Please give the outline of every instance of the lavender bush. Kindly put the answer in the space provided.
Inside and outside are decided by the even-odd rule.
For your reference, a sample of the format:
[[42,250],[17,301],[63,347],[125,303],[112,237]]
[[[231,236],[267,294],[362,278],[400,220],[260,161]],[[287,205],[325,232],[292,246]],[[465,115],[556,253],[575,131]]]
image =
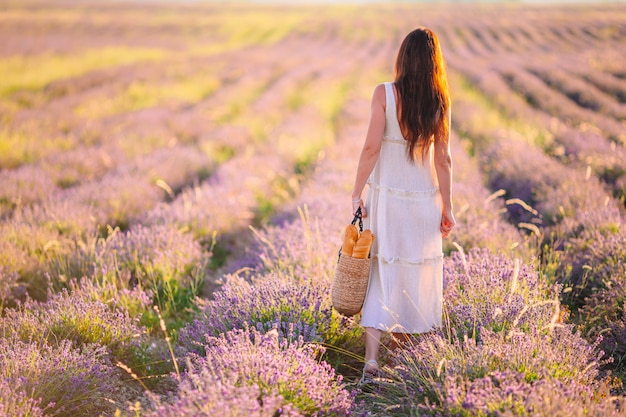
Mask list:
[[519,231],[505,219],[502,215],[506,208],[501,198],[496,198],[493,194],[489,195],[485,190],[476,189],[475,184],[468,182],[456,182],[455,187],[454,205],[459,208],[455,215],[457,225],[450,240],[444,240],[444,252],[449,253],[457,250],[457,244],[465,249],[478,248],[487,248],[494,252],[500,251],[522,256],[527,255],[526,243]]
[[0,315],[2,312],[3,308],[7,303],[12,301],[14,297],[15,291],[18,287],[19,274],[15,272],[8,271],[6,267],[0,265]]
[[548,225],[558,224],[564,217],[571,216],[578,211],[590,211],[603,208],[608,195],[595,177],[586,179],[583,172],[569,171],[567,176],[563,176],[563,167],[542,152],[529,146],[521,140],[503,140],[494,143],[482,155],[485,171],[489,178],[490,187],[494,189],[505,189],[509,197],[518,199],[532,207],[527,209],[521,204],[509,205],[509,212],[515,221],[530,222],[543,219]]
[[30,295],[39,299],[45,299],[48,287],[48,281],[45,276],[45,271],[47,248],[51,253],[55,244],[49,242],[58,242],[58,232],[44,229],[33,225],[21,218],[21,214],[14,214],[9,221],[0,224],[0,263],[3,267],[3,273],[8,275],[7,281],[15,282],[14,277],[17,272],[21,284],[28,288]]
[[45,199],[49,195],[56,191],[55,185],[40,166],[36,165],[25,165],[17,169],[11,170],[0,170],[0,207],[4,207],[8,211],[18,206],[26,206]]
[[[497,357],[516,357],[515,361],[548,362],[555,361],[553,365],[542,364],[535,369],[552,369],[564,367],[557,377],[569,375],[569,378],[582,378],[579,382],[588,384],[595,378],[598,358],[594,350],[595,345],[586,343],[572,326],[563,322],[567,315],[561,308],[557,292],[544,285],[535,271],[528,266],[514,262],[501,255],[490,254],[484,250],[474,250],[466,257],[460,253],[455,253],[445,263],[446,286],[445,291],[445,306],[449,319],[442,330],[450,339],[471,337],[484,347],[490,343],[495,344],[490,348],[492,353],[502,349],[507,352]],[[502,346],[518,341],[515,347],[495,347],[497,338],[502,338]],[[519,348],[523,343],[536,346],[535,351]],[[528,372],[530,362],[526,362],[524,367]],[[545,348],[538,347],[543,343],[547,344]],[[586,372],[577,372],[578,367]],[[557,360],[559,349],[561,357]],[[595,365],[587,369],[590,363]]]
[[76,349],[83,349],[89,346],[101,346],[106,351],[108,360],[114,363],[122,363],[140,377],[149,377],[145,384],[152,386],[158,384],[162,378],[174,370],[171,354],[162,336],[153,336],[148,334],[149,329],[143,326],[141,322],[151,322],[145,319],[146,313],[151,311],[152,300],[149,295],[140,290],[117,289],[114,285],[100,285],[91,280],[83,279],[80,283],[70,282],[71,292],[65,289],[51,295],[46,303],[29,300],[15,308],[6,310],[5,317],[0,318],[0,338],[36,343],[44,343],[53,346],[68,342]]
[[107,359],[107,350],[100,346],[85,346],[79,350],[73,348],[71,341],[61,341],[54,346],[44,343],[24,342],[10,338],[0,338],[0,379],[10,386],[14,394],[24,392],[44,410],[46,414],[58,416],[91,416],[112,411],[113,404],[121,400],[116,394],[116,372]]
[[165,198],[174,198],[176,192],[200,178],[204,178],[213,168],[210,162],[205,155],[197,150],[185,147],[174,147],[169,149],[159,149],[146,156],[140,158],[133,164],[124,164],[108,172],[100,179],[96,181],[84,182],[77,186],[65,190],[62,194],[65,199],[70,199],[78,205],[86,205],[95,207],[94,216],[101,225],[111,224],[126,229],[132,223],[136,223],[143,214]]
[[[525,331],[524,326],[518,326],[505,333],[495,333],[484,328],[481,333],[481,342],[476,342],[471,336],[460,339],[436,333],[424,336],[413,342],[412,347],[396,355],[396,367],[387,372],[386,376],[373,391],[365,395],[366,400],[387,415],[423,415],[464,416],[508,412],[512,415],[547,415],[541,400],[535,393],[535,389],[544,385],[578,387],[575,391],[563,396],[568,408],[576,407],[576,395],[584,395],[585,401],[592,404],[599,393],[608,393],[603,384],[598,381],[598,359],[595,346],[591,346],[578,334],[574,334],[571,326],[556,326],[552,331]],[[614,404],[610,410],[617,410]]]
[[4,338],[20,340],[24,342],[40,343],[55,345],[70,342],[73,347],[79,349],[94,344],[104,346],[111,355],[114,361],[126,361],[139,346],[141,336],[145,331],[141,329],[137,322],[129,317],[127,312],[121,309],[112,309],[100,300],[92,300],[84,298],[79,294],[69,294],[66,289],[59,293],[51,295],[49,300],[45,303],[29,300],[18,308],[7,310],[5,316],[0,319],[0,330]]
[[231,381],[225,381],[218,379],[210,372],[206,368],[202,368],[189,375],[180,383],[175,400],[171,403],[164,403],[156,398],[155,410],[141,415],[148,417],[188,417],[209,416],[232,417],[248,416],[253,417],[274,417],[278,416],[293,417],[299,417],[303,415],[297,409],[287,402],[279,394],[264,393],[255,385],[237,385]]
[[455,181],[453,199],[457,224],[450,239],[444,239],[444,252],[448,253],[457,250],[458,245],[467,250],[475,247],[488,248],[494,252],[506,252],[519,256],[528,256],[528,240],[523,237],[515,226],[506,221],[502,214],[507,211],[503,197],[505,193],[501,190],[492,192],[486,187],[482,185],[484,181],[476,160],[472,159],[464,148],[470,145],[467,141],[453,134],[451,140],[451,150],[454,157],[454,171]]
[[626,85],[623,81],[609,73],[593,68],[585,68],[579,71],[577,75],[583,78],[599,90],[612,95],[621,103],[626,103]]
[[[257,234],[259,244],[256,249],[262,262],[262,270],[269,271],[274,271],[293,276],[295,280],[302,279],[311,279],[318,285],[330,288],[331,280],[336,262],[339,242],[341,241],[341,230],[337,229],[335,234],[324,235],[323,230],[335,231],[335,229],[326,228],[322,229],[319,218],[310,216],[308,206],[297,209],[299,216],[294,220],[275,226],[270,225]],[[335,218],[329,221],[345,226]]]
[[576,172],[571,172],[570,176],[555,189],[539,188],[544,195],[537,207],[545,216],[557,224],[550,229],[561,237],[566,238],[573,237],[583,229],[600,230],[618,228],[622,217],[620,212],[619,203],[611,197],[607,191],[595,177],[586,178]]
[[[200,291],[208,260],[208,254],[202,250],[199,243],[189,234],[172,225],[157,225],[149,227],[138,225],[133,227],[127,232],[116,231],[104,241],[86,252],[87,259],[94,257],[93,275],[103,277],[104,282],[111,282],[120,288],[136,287],[150,291],[155,304],[159,307],[171,326],[175,328],[181,327],[191,314],[193,307],[192,301]],[[147,314],[152,317],[150,327],[158,328],[158,319],[148,309]]]
[[555,143],[552,150],[546,150],[560,159],[563,163],[571,166],[575,165],[585,169],[590,169],[611,189],[617,198],[624,195],[624,188],[622,182],[626,173],[626,149],[618,146],[603,137],[597,132],[592,130],[580,131],[562,125],[556,131],[554,137]]
[[[604,285],[611,277],[623,274],[622,249],[625,237],[619,228],[623,217],[617,203],[609,196],[595,177],[586,176],[580,171],[570,171],[564,178],[559,164],[519,141],[511,141],[494,143],[484,156],[493,162],[488,166],[493,186],[506,188],[512,197],[520,198],[536,208],[515,211],[514,219],[530,221],[542,218],[551,226],[548,230],[555,244],[555,248],[543,247],[543,257],[556,256],[558,264],[551,273],[551,278],[564,286],[563,299],[571,309],[576,310],[584,304],[584,299],[590,295],[594,288]],[[525,155],[520,158],[514,155]]]
[[552,68],[531,68],[531,73],[538,77],[548,86],[556,90],[565,95],[581,107],[585,109],[591,110],[596,114],[602,114],[619,120],[626,118],[626,112],[623,106],[617,105],[613,97],[601,91],[594,86],[573,76],[566,71]]
[[80,280],[72,280],[68,285],[68,290],[72,297],[87,302],[101,303],[105,304],[113,311],[121,312],[127,315],[132,321],[136,321],[149,310],[152,310],[153,300],[153,294],[148,290],[144,290],[138,287],[132,288],[118,287],[112,283],[107,282],[96,276],[97,277],[84,277]]
[[108,173],[99,181],[84,183],[79,186],[65,190],[65,197],[75,202],[76,205],[85,205],[94,207],[94,217],[98,225],[113,225],[125,229],[144,212],[156,205],[164,196],[165,192],[155,184],[151,184],[141,173],[130,170],[130,172],[120,172]]
[[278,274],[270,274],[253,278],[250,282],[238,276],[229,276],[223,286],[214,295],[214,300],[208,301],[202,312],[193,322],[179,333],[179,342],[188,350],[202,352],[205,335],[218,335],[234,329],[240,329],[250,326],[261,332],[266,332],[276,328],[281,338],[292,339],[302,338],[306,342],[318,342],[346,348],[346,344],[354,343],[360,334],[360,330],[354,322],[341,316],[330,307],[329,287],[321,287],[312,280],[301,279],[297,280],[292,277]]
[[165,280],[180,280],[182,285],[191,285],[192,278],[189,274],[195,264],[199,263],[202,258],[202,251],[199,245],[192,236],[172,225],[164,225],[148,227],[137,225],[127,232],[116,232],[106,240],[106,244],[100,247],[96,254],[96,263],[98,267],[116,275],[129,273],[137,279],[137,284],[149,289],[154,289],[161,282]]
[[626,285],[624,275],[614,276],[612,280],[606,282],[605,287],[600,289],[587,298],[585,304],[580,310],[580,323],[585,332],[588,339],[601,338],[599,346],[608,358],[613,358],[613,362],[607,366],[623,379],[626,367],[624,360],[626,356],[626,314],[623,307],[626,300]]
[[[77,209],[67,207],[67,203],[56,205],[52,201],[43,206],[35,206],[15,213],[10,222],[3,224],[0,233],[7,238],[3,242],[7,249],[0,257],[0,264],[6,264],[5,269],[17,270],[32,296],[43,300],[48,284],[57,289],[67,286],[70,279],[88,276],[114,283],[117,288],[126,288],[138,285],[152,293],[164,314],[175,321],[186,315],[185,311],[199,290],[208,256],[190,234],[172,225],[156,225],[152,227],[137,225],[125,232],[108,227],[103,238],[94,224],[74,224],[66,215],[56,216],[62,212],[72,211],[80,217],[83,213],[76,213]],[[84,218],[89,218],[92,214],[87,207]]]
[[167,197],[172,198],[185,187],[191,185],[208,177],[215,168],[215,162],[212,157],[194,146],[182,145],[178,144],[176,145],[157,149],[140,159],[133,168],[144,175],[147,179],[163,190]]
[[[591,227],[582,231],[579,236],[566,242],[559,265],[556,269],[556,278],[570,289],[564,296],[564,300],[570,305],[572,309],[577,309],[583,306],[587,297],[591,296],[594,292],[611,286],[613,282],[623,280],[626,275],[626,234],[623,227],[619,228],[609,227],[604,228],[596,227]],[[619,221],[619,217],[613,220]]]
[[171,204],[158,204],[146,214],[143,223],[149,225],[167,224],[190,228],[195,237],[202,240],[211,239],[214,232],[220,234],[246,227],[255,218],[259,197],[272,194],[272,177],[279,175],[285,170],[285,162],[269,151],[254,154],[237,156],[220,165],[209,179],[201,184],[184,189]]
[[252,386],[256,385],[261,393],[261,398],[267,395],[274,399],[278,395],[304,415],[348,416],[351,407],[351,397],[342,384],[342,377],[336,375],[334,370],[326,363],[315,358],[324,351],[320,345],[305,344],[303,340],[289,341],[280,339],[277,331],[271,331],[264,334],[252,329],[242,329],[229,332],[216,337],[207,337],[205,349],[207,356],[195,358],[191,367],[190,374],[211,375],[222,381],[231,381],[237,386],[245,385]]
[[519,259],[514,261],[502,254],[493,254],[484,249],[473,249],[466,255],[460,252],[453,252],[444,264],[444,295],[446,311],[449,320],[448,327],[459,335],[468,334],[479,338],[481,329],[488,329],[495,332],[509,332],[514,326],[521,326],[527,329],[544,327],[551,322],[555,305],[545,298],[549,291],[540,280],[537,273],[530,265],[522,264]]
[[[47,157],[43,165],[47,176],[60,188],[65,189],[75,187],[82,184],[100,180],[103,176],[121,166],[129,163],[130,159],[117,144],[107,142],[91,146],[87,143],[82,143],[73,149],[51,154]],[[92,131],[84,135],[96,133]]]
[[625,416],[626,412],[620,409],[619,401],[611,396],[608,391],[600,395],[596,395],[586,386],[574,383],[564,383],[558,380],[548,379],[528,383],[523,374],[509,371],[503,372],[494,372],[482,378],[469,382],[446,377],[444,381],[444,389],[446,393],[446,405],[445,414],[458,416],[493,415],[512,416],[553,416],[558,417],[581,416]]
[[64,239],[73,240],[90,233],[99,227],[103,227],[103,223],[98,223],[98,208],[88,202],[83,202],[79,201],[73,196],[63,192],[59,192],[51,195],[45,200],[37,204],[34,204],[19,211],[15,211],[10,223],[17,222],[21,222],[36,230],[39,229],[57,233],[57,239],[61,244]]
[[24,391],[16,391],[14,387],[10,384],[8,380],[0,380],[0,417],[43,417],[43,411],[39,406],[39,401],[29,397]]
[[289,277],[268,274],[268,275],[253,278],[252,283],[239,276],[227,276],[223,285],[214,295],[214,299],[208,302],[202,313],[196,318],[192,324],[181,331],[179,341],[192,350],[194,346],[201,346],[206,334],[215,336],[233,329],[243,329],[247,324],[262,332],[276,328],[282,337],[301,336],[308,342],[321,342],[333,315],[326,299],[326,289],[319,289],[306,282],[289,282]]

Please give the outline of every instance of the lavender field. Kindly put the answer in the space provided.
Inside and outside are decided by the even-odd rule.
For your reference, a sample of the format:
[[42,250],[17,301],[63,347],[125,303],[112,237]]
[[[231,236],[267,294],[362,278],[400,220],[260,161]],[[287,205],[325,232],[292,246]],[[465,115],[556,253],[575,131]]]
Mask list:
[[[435,4],[307,6],[34,1],[0,2],[0,416],[162,416],[626,416],[626,205],[626,5]],[[393,79],[393,60],[403,36],[417,26],[429,26],[439,35],[447,63],[452,95],[453,198],[458,226],[444,244],[444,327],[413,339],[410,348],[390,359],[379,382],[365,391],[357,387],[364,356],[359,317],[344,318],[330,307],[330,287],[343,227],[351,218],[350,193],[369,117],[369,101],[375,84]]]

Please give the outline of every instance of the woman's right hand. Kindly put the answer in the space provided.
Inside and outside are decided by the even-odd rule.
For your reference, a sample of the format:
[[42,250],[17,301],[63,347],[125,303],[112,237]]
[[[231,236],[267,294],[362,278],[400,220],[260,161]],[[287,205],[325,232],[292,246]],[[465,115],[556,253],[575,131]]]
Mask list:
[[443,239],[447,237],[454,226],[456,225],[456,221],[454,217],[451,209],[443,209],[440,227]]
[[367,212],[365,208],[365,206],[362,199],[353,199],[352,202],[352,207],[353,215],[356,215],[356,213],[359,207],[361,208],[361,213],[363,218],[367,217]]

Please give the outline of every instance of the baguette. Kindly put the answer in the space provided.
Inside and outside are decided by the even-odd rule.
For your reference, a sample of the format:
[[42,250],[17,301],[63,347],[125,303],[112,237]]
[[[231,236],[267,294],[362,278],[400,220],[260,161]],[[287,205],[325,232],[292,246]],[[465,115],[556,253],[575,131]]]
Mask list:
[[349,224],[345,230],[344,237],[344,241],[341,250],[342,255],[348,256],[352,257],[354,247],[359,237],[358,231],[355,225]]
[[364,259],[368,257],[372,245],[375,237],[373,233],[369,230],[364,230],[361,234],[356,243],[353,249],[352,256],[354,258],[360,259]]

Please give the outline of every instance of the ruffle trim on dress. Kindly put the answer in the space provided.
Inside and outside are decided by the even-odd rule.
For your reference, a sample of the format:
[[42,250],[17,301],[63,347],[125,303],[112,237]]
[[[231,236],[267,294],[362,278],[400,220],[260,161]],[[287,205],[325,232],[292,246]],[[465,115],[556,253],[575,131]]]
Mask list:
[[372,255],[372,259],[379,259],[383,262],[389,264],[417,265],[431,263],[435,263],[443,261],[443,254],[433,257],[429,257],[418,259],[411,259],[400,257],[390,257],[378,254],[376,255]]
[[384,190],[394,194],[409,196],[423,196],[434,195],[439,191],[439,187],[434,188],[426,190],[407,190],[380,185],[372,182],[367,182],[371,189],[372,188],[378,190]]
[[387,136],[383,136],[383,140],[387,142],[390,142],[402,144],[406,144],[406,140],[404,138],[400,138],[386,135]]

